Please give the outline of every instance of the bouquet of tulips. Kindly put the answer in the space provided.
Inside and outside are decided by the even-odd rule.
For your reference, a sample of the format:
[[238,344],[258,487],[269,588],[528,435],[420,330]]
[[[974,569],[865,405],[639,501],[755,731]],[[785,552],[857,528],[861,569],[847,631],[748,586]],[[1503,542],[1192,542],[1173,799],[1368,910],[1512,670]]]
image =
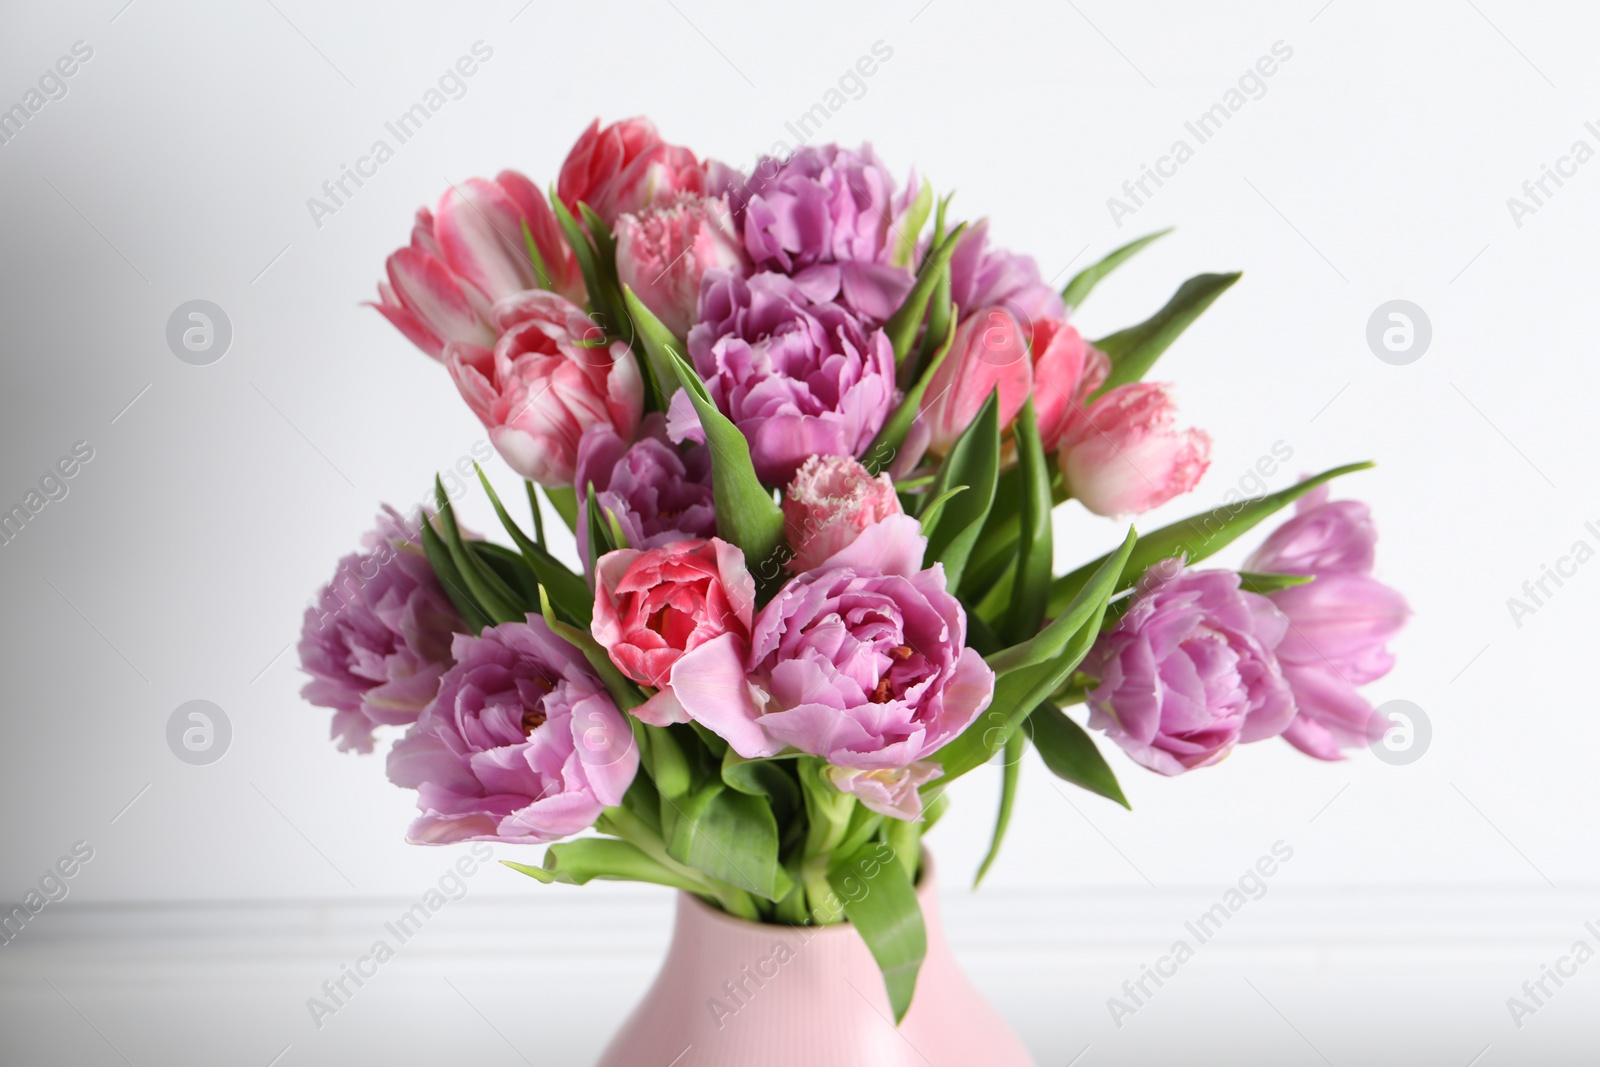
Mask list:
[[[509,544],[468,533],[439,483],[436,508],[387,513],[307,610],[300,651],[309,702],[332,708],[339,747],[370,753],[378,725],[405,728],[387,756],[389,778],[419,795],[411,842],[552,843],[538,864],[507,864],[545,883],[623,878],[680,888],[746,920],[799,924],[853,923],[880,964],[897,1014],[908,1008],[925,945],[916,892],[922,837],[939,819],[949,783],[1003,753],[1003,789],[987,868],[1005,832],[1026,747],[1065,781],[1126,804],[1095,734],[1166,776],[1218,763],[1238,745],[1279,737],[1320,760],[1369,742],[1387,726],[1356,689],[1390,669],[1387,643],[1409,614],[1404,599],[1372,577],[1375,533],[1365,505],[1327,499],[1326,483],[1358,463],[1140,535],[1131,529],[1104,554],[1058,573],[1051,512],[1069,501],[1105,517],[1141,513],[1192,489],[1209,464],[1209,436],[1177,425],[1169,386],[1143,380],[1164,351],[1239,275],[1193,277],[1150,320],[1088,343],[1069,319],[1101,279],[1160,235],[1129,243],[1054,290],[1029,258],[990,245],[984,221],[961,222],[914,172],[902,185],[867,147],[807,146],[743,172],[667,142],[637,118],[581,134],[548,197],[516,171],[453,185],[389,259],[377,309],[446,370],[504,462],[526,481],[528,517],[519,521],[482,479]],[[1236,572],[1193,566],[1294,502],[1297,509]],[[554,521],[575,534],[577,559],[560,559],[545,536]]]

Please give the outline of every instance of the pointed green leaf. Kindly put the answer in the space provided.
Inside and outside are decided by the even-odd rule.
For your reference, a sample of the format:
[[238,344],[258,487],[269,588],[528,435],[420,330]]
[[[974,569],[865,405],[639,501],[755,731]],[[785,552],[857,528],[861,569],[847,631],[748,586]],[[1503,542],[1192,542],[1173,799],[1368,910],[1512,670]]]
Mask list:
[[667,846],[670,857],[714,878],[774,902],[787,895],[793,884],[779,860],[778,826],[767,800],[729,788],[720,778],[705,785],[676,804],[678,816]]
[[421,533],[424,550],[430,564],[447,595],[475,636],[486,626],[493,625],[493,621],[473,598],[450,555],[449,551],[430,520],[424,519],[421,525]]
[[922,181],[917,196],[908,209],[895,240],[890,262],[895,266],[904,267],[910,264],[915,254],[920,234],[932,210],[934,199],[932,188],[927,182]]
[[1116,268],[1153,242],[1171,232],[1173,228],[1170,227],[1141,237],[1115,250],[1096,263],[1078,273],[1062,291],[1062,298],[1069,310],[1079,308],[1089,293],[1099,282]]
[[917,331],[937,284],[939,275],[947,273],[949,261],[967,224],[959,224],[937,249],[924,263],[912,288],[902,304],[884,325],[884,330],[894,348],[897,366],[905,360],[909,354]]
[[[1317,487],[1345,474],[1374,467],[1372,462],[1360,462],[1334,468],[1274,493],[1220,506],[1209,512],[1189,517],[1144,535],[1129,558],[1118,587],[1131,588],[1149,566],[1163,559],[1182,556],[1192,565],[1216,553],[1269,516]],[[1071,598],[1088,578],[1108,557],[1101,557],[1054,581],[1049,610],[1056,611]]]
[[596,879],[647,882],[702,894],[708,891],[706,884],[686,877],[659,863],[630,842],[606,838],[581,838],[552,845],[547,849],[543,866],[537,867],[510,861],[500,861],[506,866],[546,884],[558,883],[582,885]]
[[[541,545],[528,537],[509,515],[483,471],[474,463],[475,469],[497,515],[540,584],[544,586],[557,610],[576,625],[587,628],[592,618],[593,595],[584,579],[573,573],[546,551]],[[539,514],[535,500],[535,516]]]
[[1052,703],[1046,702],[1036,707],[1027,720],[1026,729],[1047,768],[1058,777],[1113,801],[1126,808],[1130,807],[1110,767],[1087,732],[1080,725]]
[[965,731],[936,754],[944,775],[923,787],[924,796],[941,794],[950,782],[987,761],[1010,737],[1034,708],[1057,690],[1071,675],[1091,649],[1100,632],[1111,590],[1134,543],[1132,532],[1119,551],[1108,559],[1062,615],[1034,639],[989,657],[991,663],[1000,660],[994,694],[988,709]]
[[1223,293],[1242,276],[1239,272],[1227,274],[1202,274],[1185,281],[1162,309],[1146,321],[1093,343],[1111,359],[1112,371],[1096,396],[1121,385],[1140,380],[1181,333]]
[[528,256],[534,268],[537,281],[537,287],[546,290],[552,289],[548,268],[533,236],[528,221],[524,218],[522,222],[522,231]]
[[637,688],[613,663],[603,647],[585,630],[576,627],[560,619],[550,602],[546,590],[540,588],[540,609],[546,624],[552,632],[580,651],[599,675],[613,699],[621,710],[626,711],[643,704],[644,698]]
[[1098,611],[1102,611],[1117,590],[1119,580],[1139,541],[1136,530],[1131,527],[1119,548],[1101,559],[1090,577],[1075,593],[1073,598],[1047,626],[1032,637],[986,657],[986,662],[995,670],[1002,673],[1047,662],[1056,658],[1089,618]]
[[949,588],[958,588],[968,556],[983,527],[994,498],[999,466],[1000,430],[998,415],[998,390],[991,393],[974,422],[959,437],[940,465],[929,494],[934,500],[956,485],[966,485],[968,489],[947,502],[924,532],[929,540],[924,564],[943,563]]
[[864,455],[863,463],[874,476],[888,468],[894,461],[921,409],[922,401],[934,377],[948,354],[955,332],[955,316],[948,307],[944,316],[943,338],[913,387],[907,390],[901,402],[890,414]]
[[871,840],[828,870],[828,882],[842,903],[844,913],[866,943],[882,972],[888,997],[897,1024],[903,1019],[913,999],[918,973],[927,952],[926,931],[915,887],[891,845]]
[[1011,604],[1002,617],[999,627],[1003,639],[1014,643],[1036,634],[1044,617],[1053,571],[1053,534],[1051,516],[1054,506],[1051,488],[1051,475],[1037,425],[1033,401],[1031,395],[1021,410],[1014,435],[1016,441],[1021,483],[1020,537],[1018,541]]
[[741,431],[718,410],[695,370],[671,347],[665,350],[665,359],[694,405],[711,452],[715,512],[718,535],[743,550],[748,565],[753,572],[783,543],[783,515],[778,505],[756,475],[750,456],[749,443]]
[[543,487],[545,497],[570,531],[576,533],[577,521],[577,506],[575,489],[569,485],[555,488]]
[[996,823],[990,846],[974,878],[973,887],[977,888],[997,857],[1008,828],[1014,805],[1020,773],[1020,766],[1028,739],[1022,730],[1017,730],[1005,741],[1002,768],[1002,790]]
[[499,623],[522,620],[527,612],[520,604],[520,597],[480,559],[466,550],[448,497],[440,480],[436,476],[436,499],[438,503],[438,516],[442,530],[441,538],[459,574],[473,598],[494,622]]
[[773,803],[776,811],[796,811],[802,802],[797,779],[774,759],[743,759],[730,746],[724,754],[721,766],[721,776],[724,782],[732,788],[741,792],[766,798]]
[[1290,588],[1311,583],[1314,579],[1314,575],[1250,572],[1239,572],[1240,585],[1243,590],[1264,595]]

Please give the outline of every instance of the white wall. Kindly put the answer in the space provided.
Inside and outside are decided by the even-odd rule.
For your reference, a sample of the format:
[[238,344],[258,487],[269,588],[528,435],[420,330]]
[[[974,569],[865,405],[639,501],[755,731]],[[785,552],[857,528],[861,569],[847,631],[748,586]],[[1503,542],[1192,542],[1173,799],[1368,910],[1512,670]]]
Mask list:
[[[385,254],[406,239],[411,212],[453,180],[514,166],[545,182],[588,120],[648,112],[669,139],[746,164],[880,39],[894,55],[821,136],[872,143],[897,171],[916,165],[967,214],[992,214],[994,235],[1062,278],[1131,236],[1176,223],[1180,229],[1102,285],[1080,319],[1090,337],[1143,318],[1194,272],[1241,268],[1246,275],[1163,360],[1158,375],[1178,381],[1185,416],[1215,435],[1215,463],[1197,494],[1143,520],[1148,526],[1216,502],[1278,441],[1295,453],[1277,482],[1355,458],[1381,461],[1338,487],[1373,504],[1381,530],[1380,571],[1415,607],[1395,672],[1371,692],[1424,707],[1435,737],[1415,764],[1316,764],[1277,742],[1244,749],[1220,767],[1165,781],[1114,755],[1135,813],[1065,789],[1030,762],[1007,852],[990,877],[996,893],[1220,886],[1281,838],[1297,849],[1285,880],[1308,893],[1348,886],[1580,892],[1600,880],[1600,857],[1584,845],[1597,816],[1591,678],[1600,564],[1585,566],[1519,628],[1505,602],[1580,539],[1600,548],[1600,501],[1594,487],[1593,237],[1600,222],[1600,163],[1584,166],[1518,226],[1505,202],[1580,139],[1599,149],[1594,12],[1578,4],[1428,3],[964,4],[949,0],[770,8],[702,0],[657,4],[314,5],[112,1],[10,7],[3,14],[1,107],[81,39],[94,54],[0,155],[5,386],[0,398],[0,501],[8,505],[79,439],[95,457],[0,556],[6,687],[0,785],[0,897],[18,896],[79,838],[97,851],[73,884],[74,900],[345,899],[411,891],[436,877],[447,857],[400,844],[411,797],[386,785],[380,760],[339,756],[325,740],[325,714],[302,703],[292,649],[305,601],[385,500],[408,504],[482,435],[443,373],[367,308]],[[305,203],[479,39],[495,53],[454,99],[334,216],[315,226]],[[1293,58],[1120,229],[1105,204],[1281,40]],[[163,339],[169,312],[193,297],[216,301],[234,324],[232,350],[211,367],[181,364]],[[199,697],[225,708],[235,735],[222,762],[192,768],[169,753],[163,730],[175,706]],[[970,871],[986,842],[997,779],[975,773],[933,841],[950,873]],[[1408,367],[1381,363],[1364,340],[1368,315],[1393,297],[1416,301],[1432,319],[1432,348]],[[1068,513],[1058,522],[1062,565],[1100,553],[1116,526]],[[478,892],[530,898],[538,887],[490,874]],[[495,524],[474,497],[465,510],[480,530]]]

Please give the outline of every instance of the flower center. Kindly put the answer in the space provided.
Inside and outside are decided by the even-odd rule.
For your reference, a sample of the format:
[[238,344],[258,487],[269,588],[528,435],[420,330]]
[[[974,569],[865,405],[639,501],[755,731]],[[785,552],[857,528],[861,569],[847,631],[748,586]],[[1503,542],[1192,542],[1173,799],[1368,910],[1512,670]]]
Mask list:
[[888,702],[892,697],[892,684],[889,675],[884,675],[880,679],[873,691],[869,694],[868,698],[871,703],[879,704]]
[[542,705],[532,707],[525,707],[522,717],[521,724],[525,736],[531,736],[532,732],[546,722],[547,716]]

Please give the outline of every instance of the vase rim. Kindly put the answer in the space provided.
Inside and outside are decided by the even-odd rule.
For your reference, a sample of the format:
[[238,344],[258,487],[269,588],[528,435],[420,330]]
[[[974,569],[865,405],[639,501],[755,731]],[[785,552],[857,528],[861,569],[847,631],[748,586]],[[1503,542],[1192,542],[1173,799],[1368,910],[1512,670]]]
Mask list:
[[[819,925],[804,925],[779,921],[775,922],[752,921],[735,916],[717,907],[691,892],[679,890],[678,897],[682,905],[694,911],[700,921],[723,925],[733,929],[746,932],[768,928],[784,928],[807,931],[812,936],[841,936],[855,931],[853,926],[849,921]],[[931,852],[923,845],[920,849],[920,862],[916,893],[925,916],[934,897],[937,882],[935,866]]]

